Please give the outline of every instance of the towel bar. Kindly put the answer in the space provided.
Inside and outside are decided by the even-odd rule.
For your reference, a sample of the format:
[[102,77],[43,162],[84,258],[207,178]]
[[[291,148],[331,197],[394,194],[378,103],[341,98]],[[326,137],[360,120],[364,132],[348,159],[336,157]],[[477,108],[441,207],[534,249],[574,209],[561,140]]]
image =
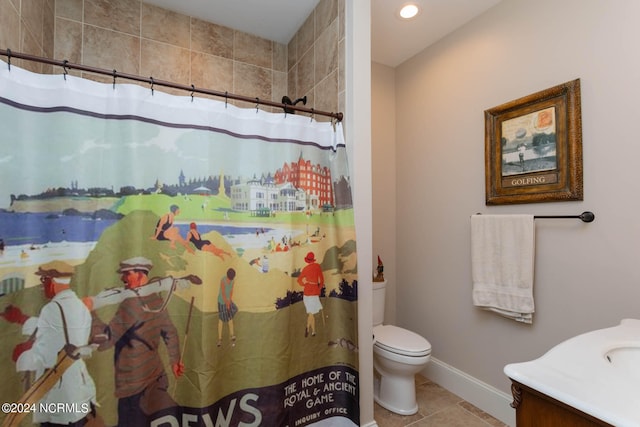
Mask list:
[[534,219],[542,218],[541,219],[553,218],[564,219],[579,219],[586,223],[593,222],[595,218],[595,214],[589,211],[585,211],[579,215],[534,215]]
[[[533,219],[579,219],[586,223],[593,222],[595,218],[595,214],[590,211],[586,211],[578,215],[535,215]],[[477,213],[477,215],[481,215],[481,213]]]

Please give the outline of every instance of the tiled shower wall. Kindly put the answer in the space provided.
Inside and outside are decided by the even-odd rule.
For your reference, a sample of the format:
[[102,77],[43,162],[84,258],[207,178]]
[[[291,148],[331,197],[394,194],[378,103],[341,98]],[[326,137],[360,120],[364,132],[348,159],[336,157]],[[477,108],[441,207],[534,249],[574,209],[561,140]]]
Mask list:
[[[54,32],[54,20],[55,0],[0,0],[0,48],[41,56],[52,58],[54,50],[54,41],[52,36]],[[10,62],[31,71],[49,74],[53,67],[33,62],[14,59]],[[0,57],[0,59],[6,61],[7,57]]]
[[297,97],[307,96],[308,100],[307,107],[325,111],[344,111],[345,89],[345,0],[321,0],[313,12],[288,44],[288,90]]
[[[287,46],[219,25],[132,0],[0,0],[0,48],[111,70],[169,81],[181,84],[280,102],[284,94],[293,99],[307,96],[307,107],[327,111],[344,111],[344,22],[345,0],[322,0]],[[60,68],[13,58],[12,63],[35,72],[60,73]],[[69,70],[73,74],[101,81],[111,81],[108,77]],[[183,95],[184,92],[167,88],[157,89]],[[240,107],[250,107],[246,103],[236,102]]]

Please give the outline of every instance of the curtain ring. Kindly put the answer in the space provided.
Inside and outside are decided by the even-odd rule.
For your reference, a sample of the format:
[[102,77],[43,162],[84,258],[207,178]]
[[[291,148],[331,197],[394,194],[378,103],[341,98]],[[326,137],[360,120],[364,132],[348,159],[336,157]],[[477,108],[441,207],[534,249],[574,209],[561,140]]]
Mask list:
[[153,77],[151,75],[150,79],[151,87],[150,87],[152,95],[153,97],[154,93],[154,83],[155,85]]
[[113,87],[114,91],[116,87],[116,81],[117,73],[116,69],[113,69]]
[[258,97],[256,97],[256,114],[257,114],[259,110],[258,106],[259,108],[259,105],[260,101]]
[[11,49],[7,49],[8,65],[8,71],[10,71],[11,67]]
[[311,108],[311,112],[310,121],[313,121],[314,119],[314,110],[315,109]]
[[229,92],[225,91],[225,109],[227,108],[228,98],[228,93]]
[[63,62],[63,73],[64,71],[63,77],[66,82],[66,77],[68,73],[67,66],[68,62],[69,61],[65,59]]
[[195,101],[194,100],[194,97],[195,87],[192,83],[191,88],[192,88],[191,95],[191,102]]

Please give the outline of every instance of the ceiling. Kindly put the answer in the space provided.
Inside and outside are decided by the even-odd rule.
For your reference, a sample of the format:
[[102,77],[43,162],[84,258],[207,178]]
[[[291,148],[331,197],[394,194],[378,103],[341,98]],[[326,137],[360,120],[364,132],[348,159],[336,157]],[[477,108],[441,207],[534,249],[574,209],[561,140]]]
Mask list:
[[[395,67],[481,14],[502,0],[372,0],[371,16],[371,50],[372,61],[389,66]],[[411,20],[404,20],[398,17],[398,11],[405,3],[414,3],[420,6],[421,12]]]
[[[372,25],[371,29],[372,61],[393,67],[400,64],[501,1],[502,0],[371,0]],[[146,0],[145,2],[188,15],[255,35],[284,44],[289,42],[320,0]],[[421,6],[421,14],[409,21],[401,20],[397,15],[398,8],[409,2],[415,3]]]

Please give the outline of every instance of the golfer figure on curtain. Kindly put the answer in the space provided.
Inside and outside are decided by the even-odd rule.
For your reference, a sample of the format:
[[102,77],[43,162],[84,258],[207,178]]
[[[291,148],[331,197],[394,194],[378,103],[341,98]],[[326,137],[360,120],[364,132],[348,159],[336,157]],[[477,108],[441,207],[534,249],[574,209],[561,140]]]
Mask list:
[[307,314],[307,321],[305,331],[305,338],[311,333],[311,337],[316,335],[315,314],[321,311],[323,308],[319,298],[324,287],[324,278],[321,266],[317,263],[313,252],[308,252],[304,260],[307,264],[302,270],[297,280],[298,284],[304,287],[303,296],[303,301]]
[[[124,299],[120,304],[113,318],[107,326],[93,311],[93,331],[105,341],[100,345],[99,350],[105,350],[114,346],[115,382],[115,394],[118,399],[118,427],[137,427],[149,425],[149,416],[160,410],[178,406],[168,392],[168,380],[163,363],[158,350],[161,342],[165,343],[174,376],[179,377],[184,373],[184,366],[180,360],[179,337],[166,309],[162,309],[164,301],[158,293]],[[148,275],[153,265],[151,261],[143,257],[134,257],[121,262],[118,271],[127,288],[135,291],[149,283]]]
[[218,339],[217,346],[222,347],[222,339],[224,323],[228,324],[230,340],[232,346],[235,346],[236,338],[234,331],[234,327],[233,318],[238,310],[237,305],[232,301],[233,296],[234,282],[236,272],[232,267],[227,270],[226,276],[221,279],[220,284],[218,298],[218,310],[219,314],[218,329]]
[[[48,374],[51,379],[31,388],[21,400],[27,404],[36,404],[31,399],[35,398],[44,405],[74,404],[78,411],[58,411],[46,412],[34,411],[32,421],[44,427],[61,425],[76,426],[84,426],[90,418],[95,420],[96,387],[81,356],[90,356],[91,350],[88,345],[91,328],[91,317],[89,311],[69,286],[74,272],[74,267],[62,261],[53,261],[40,266],[35,274],[39,275],[45,295],[50,301],[42,307],[38,317],[29,317],[17,307],[10,305],[0,316],[9,322],[21,325],[23,334],[30,336],[28,340],[15,346],[12,357],[16,364],[17,371],[35,371],[37,380]],[[77,359],[63,370],[59,352],[64,348],[75,350]],[[58,365],[59,370],[46,371]],[[18,416],[15,421],[19,422]]]

